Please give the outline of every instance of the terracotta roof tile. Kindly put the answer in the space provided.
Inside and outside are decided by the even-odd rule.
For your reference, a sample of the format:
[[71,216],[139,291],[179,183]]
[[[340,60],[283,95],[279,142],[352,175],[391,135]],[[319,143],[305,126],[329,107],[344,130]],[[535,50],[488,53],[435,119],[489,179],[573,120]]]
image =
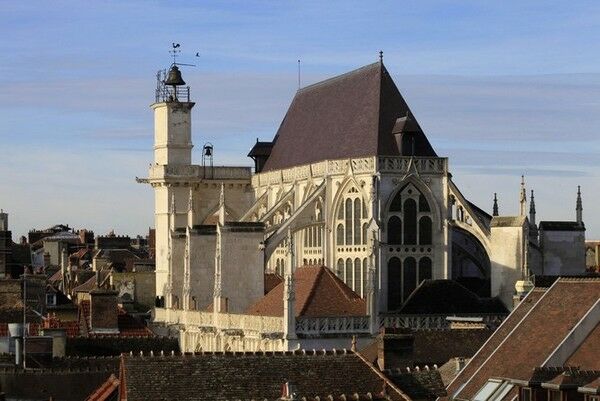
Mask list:
[[[545,293],[510,333],[503,333],[500,343],[495,350],[486,361],[482,363],[477,354],[469,364],[479,368],[474,375],[463,376],[462,383],[466,383],[455,398],[462,399],[471,399],[490,377],[507,377],[519,380],[527,380],[531,375],[532,369],[543,364],[546,359],[563,340],[599,298],[600,290],[600,279],[560,279],[549,289]],[[496,332],[491,339],[496,338]]]
[[589,369],[600,370],[600,323],[596,325],[596,326],[570,357],[565,364],[568,366],[580,366]]
[[97,277],[96,279],[96,275],[94,275],[88,279],[83,283],[76,287],[71,290],[75,293],[76,292],[88,292],[96,288],[97,287],[96,283]]
[[518,306],[502,323],[492,335],[477,352],[469,362],[454,379],[447,388],[449,396],[452,396],[468,378],[472,376],[483,362],[490,356],[506,337],[515,327],[545,293],[544,289],[535,288],[528,295]]
[[366,395],[371,392],[374,400],[399,400],[406,399],[393,383],[355,353],[338,351],[317,352],[307,351],[289,352],[225,353],[209,353],[192,355],[160,356],[138,356],[122,355],[121,375],[125,388],[119,389],[128,401],[148,400],[151,395],[164,394],[170,399],[184,400],[198,400],[198,393],[206,400],[264,400],[276,400],[282,395],[282,385],[288,382],[294,385],[299,398],[306,396],[309,400],[319,396],[323,399],[330,395],[337,401],[344,393],[349,400],[355,394]]
[[90,396],[86,398],[86,401],[104,401],[108,400],[112,397],[116,396],[118,390],[119,384],[119,380],[114,374],[110,374],[112,375],[93,392]]
[[275,273],[265,273],[264,280],[264,293],[266,294],[276,287],[279,284],[283,282],[283,279],[279,274]]
[[[317,317],[340,316],[360,316],[366,314],[366,304],[364,300],[344,283],[329,269],[323,266],[304,266],[296,269],[294,274],[295,288],[295,310],[296,316]],[[283,297],[284,283],[282,282],[247,310],[247,314],[270,316],[283,316]]]

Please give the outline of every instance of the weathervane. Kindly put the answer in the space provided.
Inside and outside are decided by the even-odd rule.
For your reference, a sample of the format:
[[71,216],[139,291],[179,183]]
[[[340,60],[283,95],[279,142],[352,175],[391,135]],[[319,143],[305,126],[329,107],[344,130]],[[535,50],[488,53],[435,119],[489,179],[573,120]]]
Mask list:
[[[171,55],[173,59],[173,61],[172,65],[176,65],[174,66],[180,65],[187,66],[191,66],[195,67],[196,65],[192,64],[180,63],[177,62],[177,58],[181,52],[180,47],[182,46],[178,43],[173,42],[172,45],[172,49],[168,51]],[[200,53],[196,51],[195,57],[200,57]]]
[[177,65],[176,60],[177,56],[181,51],[180,49],[179,51],[180,45],[179,43],[174,43],[173,41],[172,45],[172,49],[168,52],[172,54],[173,60],[173,65]]

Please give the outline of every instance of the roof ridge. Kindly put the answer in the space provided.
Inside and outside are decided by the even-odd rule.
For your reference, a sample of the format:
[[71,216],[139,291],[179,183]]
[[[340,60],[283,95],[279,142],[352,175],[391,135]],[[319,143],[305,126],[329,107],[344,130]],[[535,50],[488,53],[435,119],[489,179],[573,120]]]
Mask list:
[[357,295],[351,288],[340,279],[337,275],[333,273],[333,271],[325,266],[322,267],[327,270],[330,277],[332,277],[335,284],[338,288],[344,297],[349,301],[356,302],[360,297],[360,295],[358,299],[354,298],[350,298],[349,296],[344,289],[344,287],[348,288],[349,289]]
[[342,74],[331,77],[326,79],[306,86],[301,88],[297,92],[297,94],[322,86],[329,84],[357,73],[372,68],[377,65],[384,65],[378,61],[359,67],[355,69]]
[[[317,276],[313,282],[304,304],[298,314],[298,316],[303,316],[309,304],[312,300],[316,291],[317,286],[321,279],[325,266],[317,266],[318,271],[317,272]],[[303,266],[299,268],[305,268],[310,266]]]

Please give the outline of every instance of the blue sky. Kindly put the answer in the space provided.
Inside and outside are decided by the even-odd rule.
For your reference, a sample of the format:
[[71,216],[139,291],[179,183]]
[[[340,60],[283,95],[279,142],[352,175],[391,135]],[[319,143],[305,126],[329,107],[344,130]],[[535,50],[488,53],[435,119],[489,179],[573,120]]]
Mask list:
[[535,189],[538,219],[563,220],[574,219],[576,185],[582,185],[587,238],[600,238],[599,178],[600,152],[600,3],[596,1],[298,1],[185,1],[19,2],[2,1],[0,16],[0,94],[0,207],[10,212],[10,224],[16,235],[58,223],[132,235],[145,232],[153,223],[152,189],[135,183],[135,176],[144,176],[152,155],[152,103],[156,69],[168,67],[170,43],[182,43],[182,62],[195,62],[197,67],[183,70],[195,101],[193,128],[196,162],[203,142],[214,143],[216,164],[251,165],[245,156],[256,137],[269,140],[274,134],[297,88],[296,60],[301,58],[303,86],[375,61],[382,48],[385,64],[439,154],[449,157],[452,176],[467,197],[490,212],[493,193],[498,192],[501,214],[517,213],[520,175],[525,173],[528,187]]

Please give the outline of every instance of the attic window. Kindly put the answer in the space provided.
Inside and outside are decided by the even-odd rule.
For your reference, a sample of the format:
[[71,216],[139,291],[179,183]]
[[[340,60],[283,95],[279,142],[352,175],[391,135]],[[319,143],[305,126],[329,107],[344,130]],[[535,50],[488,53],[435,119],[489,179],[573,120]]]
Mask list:
[[46,294],[46,305],[49,306],[56,306],[56,294]]
[[514,385],[509,382],[496,379],[490,379],[478,392],[473,399],[475,401],[499,401],[503,400],[506,395],[513,389]]

